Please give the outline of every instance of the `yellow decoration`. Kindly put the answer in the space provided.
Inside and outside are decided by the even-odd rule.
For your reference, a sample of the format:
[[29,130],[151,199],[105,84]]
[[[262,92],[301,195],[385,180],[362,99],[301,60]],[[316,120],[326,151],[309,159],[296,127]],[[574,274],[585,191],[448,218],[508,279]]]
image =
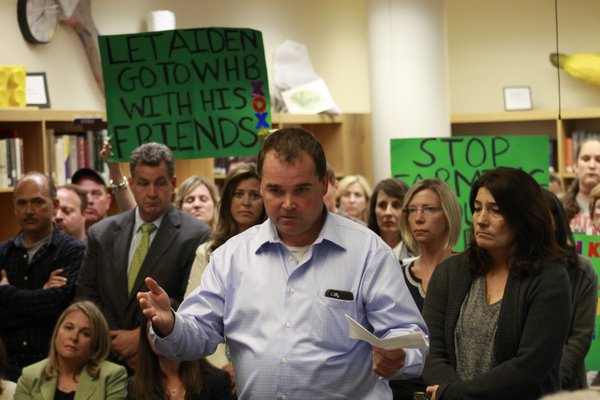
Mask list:
[[0,107],[26,107],[26,72],[24,66],[0,66]]
[[573,77],[580,80],[597,85],[600,85],[600,53],[581,53],[568,55],[554,53],[550,55],[550,60],[553,65],[561,68],[564,72]]

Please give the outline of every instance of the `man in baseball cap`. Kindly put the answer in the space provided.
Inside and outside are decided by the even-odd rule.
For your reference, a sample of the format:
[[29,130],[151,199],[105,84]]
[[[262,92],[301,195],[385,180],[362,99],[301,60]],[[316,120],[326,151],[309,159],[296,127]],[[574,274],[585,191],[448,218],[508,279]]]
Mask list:
[[72,175],[71,182],[79,186],[86,191],[88,200],[88,205],[85,211],[85,219],[86,231],[95,223],[105,218],[110,207],[112,198],[109,192],[105,181],[101,174],[94,170],[89,168],[80,168]]

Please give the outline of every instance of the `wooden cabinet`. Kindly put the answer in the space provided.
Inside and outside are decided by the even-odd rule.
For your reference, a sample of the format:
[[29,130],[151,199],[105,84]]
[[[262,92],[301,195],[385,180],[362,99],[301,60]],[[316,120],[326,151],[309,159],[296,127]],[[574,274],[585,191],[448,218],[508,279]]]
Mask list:
[[552,160],[551,165],[562,179],[564,184],[568,184],[574,177],[571,166],[566,164],[569,158],[575,161],[575,155],[567,156],[568,151],[572,154],[573,150],[568,144],[575,131],[600,132],[600,109],[583,109],[581,110],[562,110],[560,119],[557,111],[522,111],[488,114],[463,114],[451,116],[452,136],[475,135],[544,135],[550,138]]

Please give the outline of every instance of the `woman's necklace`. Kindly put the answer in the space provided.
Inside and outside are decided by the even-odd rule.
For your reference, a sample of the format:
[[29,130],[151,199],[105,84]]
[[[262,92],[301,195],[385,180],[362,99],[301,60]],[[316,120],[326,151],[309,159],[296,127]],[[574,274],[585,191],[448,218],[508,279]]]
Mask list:
[[166,386],[168,398],[172,400],[180,400],[185,398],[185,395],[186,391],[184,385],[180,383],[176,386]]
[[78,387],[78,382],[77,377],[69,376],[59,376],[58,382],[57,385],[58,388],[61,392],[68,393],[76,391]]

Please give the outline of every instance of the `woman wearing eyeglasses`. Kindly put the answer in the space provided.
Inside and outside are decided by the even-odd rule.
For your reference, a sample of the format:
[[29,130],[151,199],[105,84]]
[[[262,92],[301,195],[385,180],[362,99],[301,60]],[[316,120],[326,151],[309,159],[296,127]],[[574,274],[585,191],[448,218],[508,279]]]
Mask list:
[[463,399],[480,400],[508,399],[533,400],[561,389],[559,368],[562,350],[566,341],[571,321],[571,304],[569,283],[565,265],[567,253],[557,244],[552,225],[552,217],[539,185],[528,173],[516,168],[499,167],[485,173],[473,183],[468,202],[472,213],[471,239],[464,253],[449,257],[437,266],[430,280],[422,314],[430,330],[430,351],[423,370],[423,375],[433,399]]
[[[402,266],[402,273],[411,294],[418,308],[422,311],[428,285],[432,274],[438,263],[452,254],[452,247],[456,245],[461,229],[461,209],[454,192],[446,183],[438,179],[425,179],[414,184],[406,194],[400,221],[400,232],[410,252],[419,257]],[[395,400],[411,399],[414,392],[425,391],[426,386],[422,378],[417,379],[390,381]]]

